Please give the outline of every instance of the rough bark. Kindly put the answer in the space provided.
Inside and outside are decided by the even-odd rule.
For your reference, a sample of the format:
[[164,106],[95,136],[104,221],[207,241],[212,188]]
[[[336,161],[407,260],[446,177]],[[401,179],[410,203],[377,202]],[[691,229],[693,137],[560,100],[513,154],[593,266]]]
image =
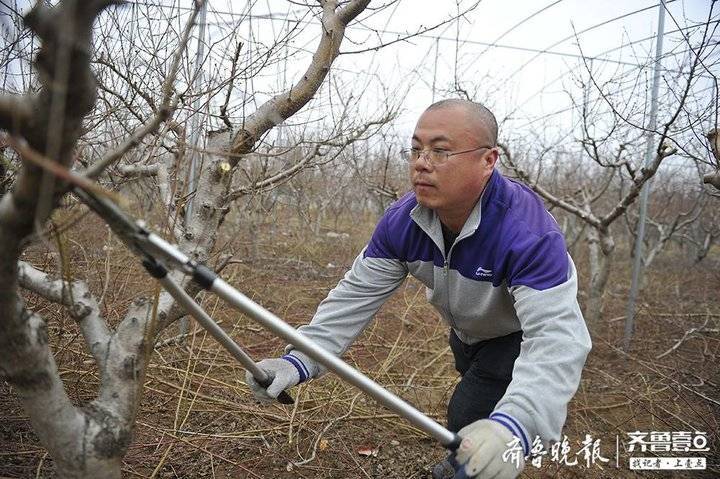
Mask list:
[[720,190],[720,171],[715,172],[707,174],[703,176],[703,183],[708,184],[719,190]]
[[601,230],[594,228],[587,229],[587,238],[589,250],[590,280],[588,291],[588,298],[585,310],[585,316],[587,321],[591,328],[596,331],[602,317],[604,309],[603,299],[607,284],[610,275],[614,249],[614,242],[612,237],[608,230]]
[[716,171],[711,173],[705,174],[703,177],[703,183],[708,184],[719,190],[720,190],[720,134],[718,134],[718,129],[713,129],[705,134],[707,139],[708,139],[709,145],[715,161]]

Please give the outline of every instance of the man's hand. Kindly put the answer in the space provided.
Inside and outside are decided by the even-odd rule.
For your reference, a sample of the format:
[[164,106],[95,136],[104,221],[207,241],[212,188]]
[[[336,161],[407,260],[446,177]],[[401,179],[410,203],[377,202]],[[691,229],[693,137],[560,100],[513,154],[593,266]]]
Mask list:
[[266,372],[269,378],[272,382],[266,389],[257,382],[250,372],[246,372],[246,383],[254,394],[255,398],[263,402],[270,402],[276,399],[281,392],[294,386],[300,382],[300,375],[297,368],[288,360],[280,358],[274,359],[265,359],[257,363],[258,367]]
[[458,434],[463,438],[459,447],[456,452],[456,460],[460,465],[464,465],[466,474],[470,477],[482,478],[512,479],[516,478],[524,467],[524,458],[520,457],[519,468],[512,459],[507,458],[507,462],[503,460],[503,453],[509,449],[508,444],[513,441],[514,435],[505,427],[496,421],[488,419],[484,419],[475,422],[460,430]]

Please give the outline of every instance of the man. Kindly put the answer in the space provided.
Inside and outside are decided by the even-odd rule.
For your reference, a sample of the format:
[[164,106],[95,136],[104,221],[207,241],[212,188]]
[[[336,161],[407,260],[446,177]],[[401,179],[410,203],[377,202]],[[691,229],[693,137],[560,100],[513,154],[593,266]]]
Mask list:
[[[456,368],[462,376],[448,404],[448,428],[464,438],[455,458],[471,477],[516,477],[525,464],[502,460],[509,443],[519,444],[527,457],[537,436],[545,443],[559,439],[569,402],[578,387],[581,371],[592,344],[577,301],[577,275],[558,226],[537,195],[524,185],[504,178],[494,167],[498,158],[497,124],[493,114],[484,106],[464,100],[444,100],[430,106],[421,116],[414,131],[411,150],[406,151],[413,190],[388,208],[377,226],[370,241],[345,276],[320,305],[311,323],[298,330],[327,351],[340,355],[348,349],[386,299],[396,290],[409,272],[428,287],[428,298],[450,327],[450,341]],[[275,380],[265,391],[249,374],[246,379],[257,398],[274,398],[283,390],[325,372],[321,366],[289,345],[283,358],[263,360],[258,364]],[[454,477],[448,461],[433,470],[434,477]]]

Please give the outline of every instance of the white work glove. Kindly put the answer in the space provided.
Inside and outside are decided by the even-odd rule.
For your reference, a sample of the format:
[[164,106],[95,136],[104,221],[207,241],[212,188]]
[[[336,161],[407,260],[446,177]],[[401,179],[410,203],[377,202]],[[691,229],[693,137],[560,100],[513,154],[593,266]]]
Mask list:
[[483,419],[470,424],[459,431],[458,435],[463,439],[456,453],[456,460],[460,465],[464,465],[466,474],[470,477],[476,477],[480,479],[513,479],[517,477],[524,467],[524,459],[520,453],[519,468],[512,459],[503,460],[503,455],[509,448],[508,444],[513,441],[514,435],[503,425],[493,420]]
[[[254,394],[255,398],[263,402],[270,402],[276,399],[280,393],[310,378],[316,371],[308,357],[299,352],[293,351],[293,355],[286,355],[282,358],[266,359],[256,363],[259,368],[266,372],[269,378],[272,382],[266,389],[257,382],[250,372],[246,371],[246,383]],[[313,368],[308,371],[308,367]],[[302,376],[300,370],[303,370]]]
[[272,382],[266,389],[258,383],[249,371],[246,371],[246,383],[250,388],[256,398],[262,402],[270,402],[276,399],[281,392],[296,385],[300,382],[300,376],[298,371],[294,365],[285,359],[279,358],[265,359],[257,363],[258,367],[267,373]]

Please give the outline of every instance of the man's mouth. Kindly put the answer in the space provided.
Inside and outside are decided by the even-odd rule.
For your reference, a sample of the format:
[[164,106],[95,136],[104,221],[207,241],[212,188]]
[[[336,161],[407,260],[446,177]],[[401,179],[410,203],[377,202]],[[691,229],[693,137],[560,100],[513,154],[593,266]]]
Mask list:
[[420,180],[416,180],[418,181],[414,181],[413,183],[415,187],[434,187],[435,185],[429,182]]

